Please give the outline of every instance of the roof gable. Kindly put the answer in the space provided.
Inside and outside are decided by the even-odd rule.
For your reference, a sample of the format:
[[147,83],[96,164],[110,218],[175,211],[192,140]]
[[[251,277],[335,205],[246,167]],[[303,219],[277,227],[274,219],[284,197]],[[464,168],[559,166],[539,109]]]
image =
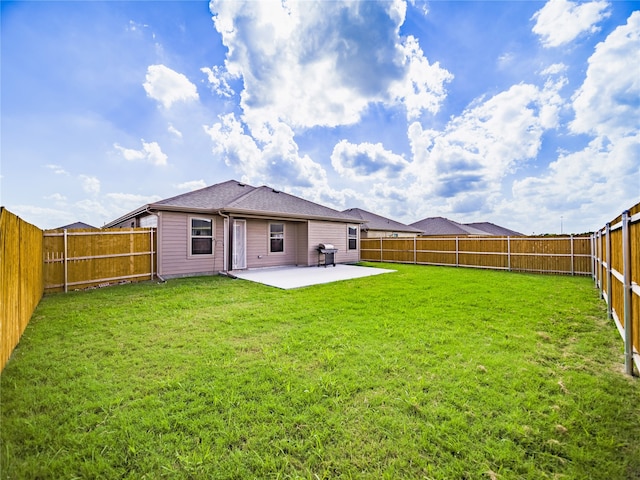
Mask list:
[[422,233],[419,229],[367,211],[359,208],[350,208],[342,212],[359,218],[365,222],[364,228],[368,230],[393,231],[416,233]]

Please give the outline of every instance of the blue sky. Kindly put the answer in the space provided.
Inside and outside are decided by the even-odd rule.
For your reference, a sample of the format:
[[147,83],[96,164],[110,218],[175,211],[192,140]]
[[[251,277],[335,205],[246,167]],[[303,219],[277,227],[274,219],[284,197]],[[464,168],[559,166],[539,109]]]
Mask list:
[[141,205],[234,178],[257,186],[265,184],[337,209],[358,207],[407,223],[439,215],[460,222],[492,222],[526,233],[578,233],[595,230],[640,200],[640,2],[601,1],[497,2],[432,1],[301,2],[281,1],[144,2],[1,2],[1,203],[12,212],[43,229],[80,221],[100,226]]

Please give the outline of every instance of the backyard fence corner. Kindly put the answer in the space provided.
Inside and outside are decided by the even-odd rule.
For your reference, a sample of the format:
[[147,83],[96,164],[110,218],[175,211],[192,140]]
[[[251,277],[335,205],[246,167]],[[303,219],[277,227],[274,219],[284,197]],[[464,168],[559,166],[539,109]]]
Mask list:
[[0,355],[0,372],[3,369],[15,347],[18,343],[31,317],[43,294],[44,289],[43,264],[43,243],[42,230],[24,221],[4,208],[0,207]]
[[[601,296],[607,304],[607,314],[609,319],[613,319],[624,342],[625,373],[632,375],[640,371],[640,209],[640,202],[624,212],[592,235],[593,263],[593,278]],[[634,363],[636,368],[634,373]]]

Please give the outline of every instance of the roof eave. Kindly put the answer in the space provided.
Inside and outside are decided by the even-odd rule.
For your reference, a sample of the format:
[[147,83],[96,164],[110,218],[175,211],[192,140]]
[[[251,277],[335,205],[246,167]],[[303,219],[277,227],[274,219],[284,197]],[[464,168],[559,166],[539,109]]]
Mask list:
[[226,214],[238,216],[239,215],[255,218],[274,218],[293,219],[302,221],[309,220],[329,221],[343,223],[349,223],[360,224],[364,222],[362,220],[354,217],[337,217],[318,215],[301,214],[280,212],[262,211],[248,209],[224,208],[220,210]]
[[110,228],[125,221],[135,217],[142,213],[146,211],[151,207],[147,204],[143,206],[124,215],[112,221],[105,224],[102,228]]

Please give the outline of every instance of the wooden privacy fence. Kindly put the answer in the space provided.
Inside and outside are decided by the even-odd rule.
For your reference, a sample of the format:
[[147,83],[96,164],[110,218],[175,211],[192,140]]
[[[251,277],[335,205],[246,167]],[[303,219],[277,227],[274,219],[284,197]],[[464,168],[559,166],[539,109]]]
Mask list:
[[88,229],[70,230],[50,230],[44,232],[43,256],[44,260],[44,288],[46,293],[91,287],[123,281],[141,281],[153,279],[156,269],[156,240],[153,229],[143,228],[117,229],[95,230]]
[[625,345],[625,369],[628,374],[633,374],[633,363],[639,371],[640,369],[640,307],[640,202],[607,224],[592,236],[593,245],[594,280],[607,304],[608,317],[614,319]]
[[361,260],[372,261],[481,268],[528,272],[579,275],[592,275],[592,267],[591,236],[563,236],[561,237],[437,237],[361,239]]
[[43,294],[43,264],[42,260],[43,244],[42,230],[24,221],[0,206],[0,363],[1,372],[18,342]]

